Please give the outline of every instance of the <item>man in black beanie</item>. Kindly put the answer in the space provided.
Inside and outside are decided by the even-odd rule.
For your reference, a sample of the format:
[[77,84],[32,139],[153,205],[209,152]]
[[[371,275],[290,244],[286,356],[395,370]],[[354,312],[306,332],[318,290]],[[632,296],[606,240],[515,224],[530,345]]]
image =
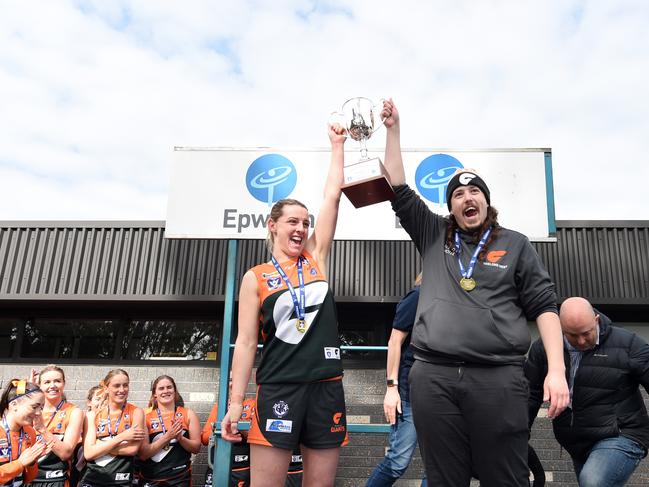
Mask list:
[[553,283],[526,236],[500,226],[487,183],[473,170],[462,170],[450,180],[446,194],[450,216],[444,217],[434,214],[415,192],[405,184],[405,174],[401,157],[398,113],[393,101],[385,101],[382,115],[387,131],[385,166],[396,194],[392,207],[423,258],[423,278],[411,343],[415,360],[409,376],[411,407],[429,484],[444,487],[468,487],[473,473],[479,478],[482,487],[528,487],[528,461],[527,384],[521,368],[531,340],[527,320],[536,321],[547,353],[549,367],[544,382],[544,399],[550,401],[549,416],[557,415],[566,407],[569,397],[562,350],[563,344]]

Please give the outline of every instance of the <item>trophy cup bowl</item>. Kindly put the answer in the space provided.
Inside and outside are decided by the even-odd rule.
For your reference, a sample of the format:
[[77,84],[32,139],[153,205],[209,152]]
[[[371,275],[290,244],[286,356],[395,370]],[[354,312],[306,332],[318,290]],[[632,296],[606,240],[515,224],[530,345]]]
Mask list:
[[358,208],[393,199],[394,192],[390,183],[388,174],[379,157],[368,158],[366,145],[367,141],[383,124],[380,116],[383,106],[383,99],[375,104],[370,99],[362,97],[348,99],[343,105],[341,111],[332,114],[345,129],[346,135],[359,143],[360,147],[360,160],[344,165],[344,183],[341,189],[354,206]]

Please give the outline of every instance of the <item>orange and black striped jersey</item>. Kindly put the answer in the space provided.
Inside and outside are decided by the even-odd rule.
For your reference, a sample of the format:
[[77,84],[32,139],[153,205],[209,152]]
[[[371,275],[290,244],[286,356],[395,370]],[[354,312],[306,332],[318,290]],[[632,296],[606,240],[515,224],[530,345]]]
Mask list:
[[[302,255],[305,292],[305,326],[300,326],[291,295],[286,285],[272,263],[265,263],[252,268],[257,280],[261,312],[260,317],[264,347],[261,360],[256,373],[256,384],[273,383],[306,383],[330,378],[342,375],[342,367],[337,322],[337,313],[333,296],[325,277],[314,258],[305,251]],[[299,300],[297,258],[280,263],[295,290]]]
[[[218,404],[214,404],[206,422],[202,429],[201,436],[201,441],[203,445],[208,445],[210,437],[212,436],[214,424],[217,420],[218,408]],[[250,422],[255,409],[256,400],[252,398],[248,398],[244,400],[242,413],[240,421],[245,422]]]
[[[30,466],[26,467],[18,460],[20,452],[24,451],[36,442],[37,435],[34,429],[30,426],[23,427],[22,444],[20,444],[21,433],[16,431],[11,431],[8,439],[5,429],[0,427],[0,486],[7,486],[18,485],[31,482],[36,476],[38,469],[37,462]],[[11,459],[9,456],[9,451],[11,451]]]
[[[187,451],[174,439],[150,458],[139,463],[141,478],[150,481],[162,480],[182,476],[191,469],[191,453]],[[145,415],[145,424],[149,437],[151,444],[166,431],[171,429],[173,419],[179,420],[183,426],[183,436],[189,438],[189,418],[186,408],[178,406],[173,412],[162,412],[158,413],[158,409],[153,409]]]
[[[64,461],[59,458],[53,451],[38,461],[39,468],[35,482],[48,482],[61,481],[69,478],[70,474],[70,460]],[[72,414],[77,408],[77,406],[66,401],[58,410],[42,414],[44,424],[47,425],[47,430],[55,436],[59,441],[63,440],[67,428]]]
[[[246,439],[246,435],[242,435],[242,441],[233,443],[231,447],[232,470],[249,469],[250,465],[249,460],[249,445]],[[208,418],[202,430],[201,437],[202,444],[208,445],[209,439],[213,433],[213,425],[217,420],[218,408],[218,404],[215,404],[212,409]],[[240,420],[242,422],[250,422],[255,412],[256,400],[252,398],[244,399],[242,414]],[[209,455],[213,456],[213,450],[214,446],[212,444]]]
[[[134,456],[116,456],[109,453],[89,461],[80,483],[117,486],[121,485],[126,486],[131,484],[133,471]],[[134,426],[133,421],[136,408],[133,404],[127,403],[118,415],[114,410],[109,417],[105,409],[95,417],[95,421],[97,441],[103,441],[124,431]]]

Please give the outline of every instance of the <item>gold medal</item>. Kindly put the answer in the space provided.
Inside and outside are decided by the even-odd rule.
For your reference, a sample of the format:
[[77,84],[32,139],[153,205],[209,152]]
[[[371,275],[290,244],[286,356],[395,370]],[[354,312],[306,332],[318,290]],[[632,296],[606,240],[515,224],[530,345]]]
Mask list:
[[301,333],[305,333],[307,329],[307,324],[305,320],[298,319],[296,322],[296,327],[297,331]]
[[473,290],[476,286],[476,281],[472,278],[463,278],[459,281],[462,289],[468,292]]

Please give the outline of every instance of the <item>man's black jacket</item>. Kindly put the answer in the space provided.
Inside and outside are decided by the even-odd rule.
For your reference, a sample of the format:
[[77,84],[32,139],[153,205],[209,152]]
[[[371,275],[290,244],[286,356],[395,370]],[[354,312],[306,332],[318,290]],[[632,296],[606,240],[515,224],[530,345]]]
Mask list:
[[[621,435],[635,440],[647,449],[649,445],[649,419],[639,387],[641,383],[649,392],[649,345],[634,333],[611,325],[611,320],[600,312],[599,329],[599,344],[583,354],[574,382],[572,405],[552,421],[556,439],[576,461],[585,462],[592,446],[600,440]],[[530,383],[529,416],[531,426],[543,401],[543,384],[547,371],[547,359],[543,345],[540,339],[533,343],[525,364],[525,374]],[[564,357],[567,381],[570,374],[570,357],[564,343]]]

